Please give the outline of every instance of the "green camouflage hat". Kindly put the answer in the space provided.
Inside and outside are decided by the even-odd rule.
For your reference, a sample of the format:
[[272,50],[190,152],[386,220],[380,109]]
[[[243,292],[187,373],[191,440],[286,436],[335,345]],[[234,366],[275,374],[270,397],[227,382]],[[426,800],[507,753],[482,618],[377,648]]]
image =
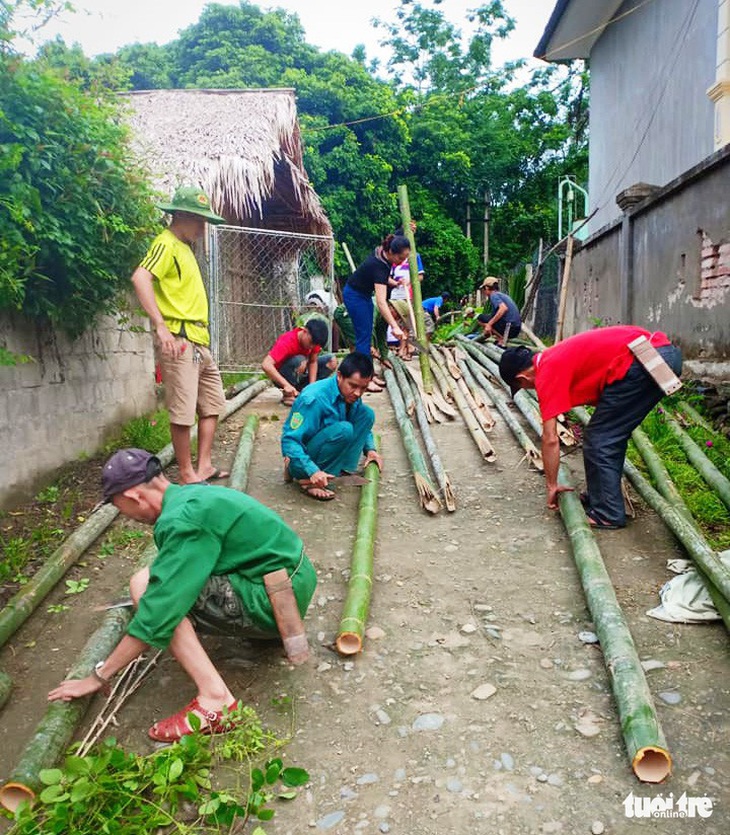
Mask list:
[[219,224],[225,223],[225,219],[212,211],[209,197],[197,187],[181,187],[176,190],[171,202],[167,203],[157,204],[157,208],[167,212],[185,212],[203,217],[208,223]]

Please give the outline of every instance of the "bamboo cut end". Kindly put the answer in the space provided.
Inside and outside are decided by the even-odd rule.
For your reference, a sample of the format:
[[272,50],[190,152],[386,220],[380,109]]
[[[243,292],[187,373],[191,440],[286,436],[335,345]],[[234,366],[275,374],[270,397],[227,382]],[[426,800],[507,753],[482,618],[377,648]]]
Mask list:
[[362,637],[358,634],[354,632],[342,632],[337,636],[336,643],[337,650],[344,655],[353,655],[359,653],[362,648]]
[[15,813],[23,802],[33,803],[36,794],[25,784],[14,782],[9,782],[0,789],[0,804],[11,813]]
[[672,759],[668,751],[654,746],[646,746],[637,750],[632,762],[632,767],[637,778],[643,782],[654,783],[662,782],[666,778],[671,775],[672,767]]

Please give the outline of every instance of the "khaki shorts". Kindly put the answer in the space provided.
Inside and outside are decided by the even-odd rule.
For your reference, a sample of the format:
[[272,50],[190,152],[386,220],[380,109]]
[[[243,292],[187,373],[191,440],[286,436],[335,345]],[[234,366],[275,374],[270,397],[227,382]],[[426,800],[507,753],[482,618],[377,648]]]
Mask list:
[[165,400],[171,423],[182,426],[194,426],[196,413],[201,418],[219,416],[225,408],[225,398],[220,373],[208,348],[191,342],[183,337],[175,336],[176,342],[185,344],[185,349],[180,356],[172,358],[159,352],[162,377],[165,384]]

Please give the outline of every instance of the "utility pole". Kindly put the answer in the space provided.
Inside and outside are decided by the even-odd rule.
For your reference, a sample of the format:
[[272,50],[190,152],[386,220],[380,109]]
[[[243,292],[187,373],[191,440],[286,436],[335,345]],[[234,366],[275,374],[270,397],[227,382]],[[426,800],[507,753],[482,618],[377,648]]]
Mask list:
[[466,209],[466,238],[471,241],[471,201],[467,198]]
[[489,191],[485,189],[484,196],[484,215],[483,219],[484,231],[483,254],[483,259],[485,274],[486,275],[488,271],[487,269],[489,257],[489,233],[490,211],[490,198]]

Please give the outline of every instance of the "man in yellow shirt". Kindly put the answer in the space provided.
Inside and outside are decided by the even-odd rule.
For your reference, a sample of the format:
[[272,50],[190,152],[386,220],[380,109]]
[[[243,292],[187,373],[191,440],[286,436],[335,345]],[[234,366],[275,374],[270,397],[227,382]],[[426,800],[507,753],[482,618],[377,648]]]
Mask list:
[[[206,222],[218,224],[226,221],[212,211],[207,195],[196,187],[182,187],[176,191],[170,203],[157,206],[172,215],[170,226],[154,239],[147,254],[131,277],[138,299],[151,321],[160,355],[160,366],[165,387],[166,405],[170,415],[172,441],[179,468],[181,484],[228,477],[229,473],[217,469],[212,463],[211,452],[218,417],[226,404],[220,374],[209,350],[208,302],[201,274],[192,246],[204,234]],[[196,471],[192,462],[190,431],[198,414],[198,463]]]

